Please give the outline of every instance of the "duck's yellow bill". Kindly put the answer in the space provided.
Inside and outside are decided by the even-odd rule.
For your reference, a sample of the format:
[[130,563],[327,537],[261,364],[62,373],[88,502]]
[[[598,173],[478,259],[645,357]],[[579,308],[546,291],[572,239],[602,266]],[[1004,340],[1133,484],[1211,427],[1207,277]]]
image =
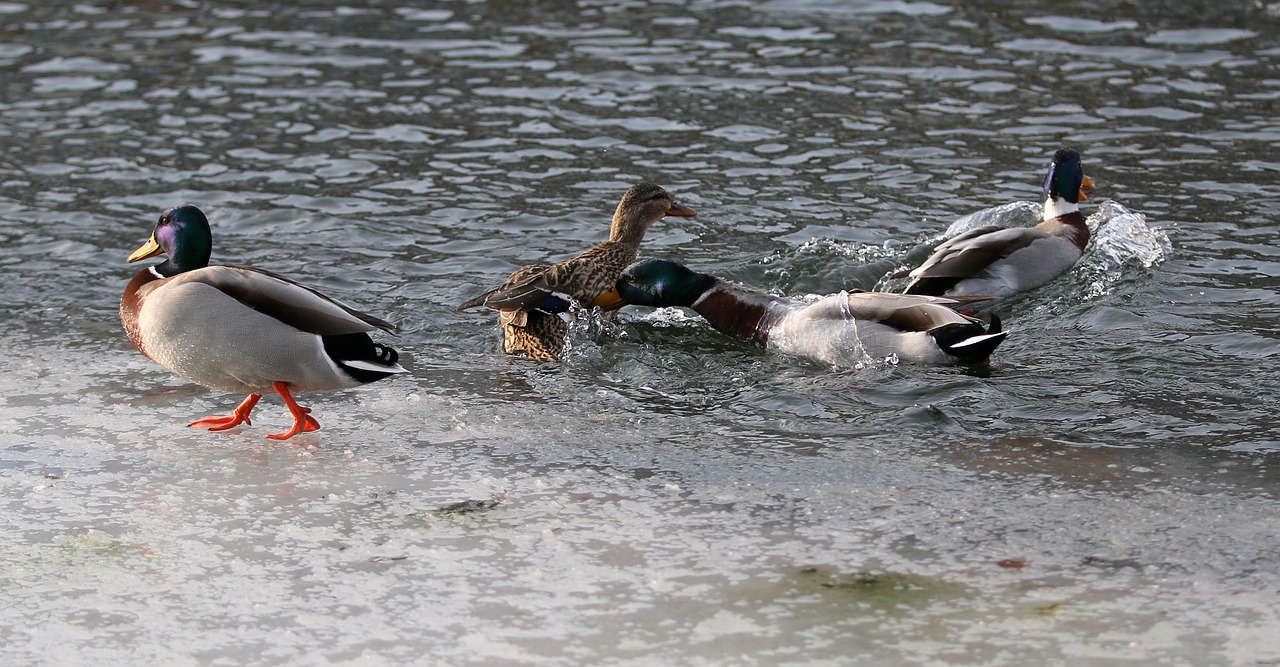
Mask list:
[[132,263],[137,261],[155,256],[162,253],[163,249],[158,244],[153,234],[147,242],[127,257],[127,262]]

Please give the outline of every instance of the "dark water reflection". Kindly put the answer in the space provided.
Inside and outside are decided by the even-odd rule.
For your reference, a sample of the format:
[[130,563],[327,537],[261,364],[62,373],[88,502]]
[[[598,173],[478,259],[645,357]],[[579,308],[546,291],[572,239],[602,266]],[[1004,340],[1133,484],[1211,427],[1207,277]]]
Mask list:
[[[822,663],[1019,664],[1257,664],[1279,660],[1276,435],[1280,112],[1280,8],[1269,2],[1081,3],[782,0],[771,2],[445,2],[428,6],[162,2],[0,3],[0,312],[8,338],[0,416],[0,480],[8,521],[0,586],[16,604],[1,616],[0,637],[20,661],[264,662],[377,661],[726,664]],[[887,285],[963,215],[1017,216],[1034,207],[1048,154],[1060,144],[1079,148],[1099,189],[1088,206],[1096,240],[1073,274],[1004,307],[1011,336],[987,370],[890,366],[835,370],[744,348],[677,314],[637,312],[578,328],[565,363],[544,368],[500,358],[490,318],[448,310],[525,263],[562,259],[603,238],[617,196],[638,179],[660,181],[700,215],[656,224],[641,251],[792,296]],[[297,447],[265,447],[258,426],[221,437],[182,428],[194,413],[222,411],[233,399],[188,386],[137,357],[117,328],[116,300],[133,268],[122,263],[166,205],[196,202],[215,224],[215,261],[270,267],[397,322],[413,378],[315,399],[325,429]],[[430,512],[453,501],[500,497],[494,509],[458,517]]]

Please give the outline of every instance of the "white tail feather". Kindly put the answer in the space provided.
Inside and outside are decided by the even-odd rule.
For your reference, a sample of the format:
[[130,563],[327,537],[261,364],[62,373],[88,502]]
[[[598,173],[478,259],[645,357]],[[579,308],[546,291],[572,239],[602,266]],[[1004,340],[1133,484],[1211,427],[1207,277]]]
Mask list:
[[952,349],[965,347],[977,344],[992,338],[1002,338],[1006,336],[1008,332],[1000,332],[992,334],[985,334],[968,338],[960,342],[951,345]]
[[397,363],[389,364],[384,364],[360,360],[342,360],[340,365],[353,369],[381,373],[408,373],[409,371],[401,366]]

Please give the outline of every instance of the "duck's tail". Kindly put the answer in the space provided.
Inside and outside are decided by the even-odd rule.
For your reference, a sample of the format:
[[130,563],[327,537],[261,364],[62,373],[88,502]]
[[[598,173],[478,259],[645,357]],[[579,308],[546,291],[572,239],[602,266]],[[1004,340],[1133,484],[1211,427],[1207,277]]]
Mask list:
[[943,351],[964,363],[981,363],[987,360],[991,354],[1007,337],[1008,332],[1002,331],[1000,317],[992,312],[989,326],[985,331],[979,322],[951,324],[931,330],[929,333]]
[[452,312],[461,312],[474,307],[486,305],[486,302],[493,292],[491,291],[467,301],[454,307]]
[[395,349],[380,343],[374,343],[367,334],[361,333],[321,336],[326,354],[347,374],[360,383],[368,383],[408,371],[398,364],[399,354]]

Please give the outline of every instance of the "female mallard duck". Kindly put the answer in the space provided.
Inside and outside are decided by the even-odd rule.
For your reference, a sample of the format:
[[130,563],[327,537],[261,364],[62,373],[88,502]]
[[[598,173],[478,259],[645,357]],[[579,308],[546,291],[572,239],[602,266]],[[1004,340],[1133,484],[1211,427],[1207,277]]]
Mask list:
[[932,364],[983,363],[1008,334],[1001,331],[999,318],[993,315],[990,329],[984,329],[980,321],[954,311],[959,301],[938,297],[870,292],[851,292],[828,296],[814,303],[800,302],[739,286],[666,260],[650,260],[627,267],[616,286],[625,304],[661,307],[672,306],[691,307],[719,331],[737,340],[834,365],[854,365],[866,357],[883,358],[896,355],[901,361]]
[[570,303],[574,302],[589,307],[615,309],[621,305],[613,291],[614,283],[624,268],[635,261],[639,245],[649,227],[664,216],[693,217],[694,210],[678,203],[666,190],[652,183],[639,183],[625,192],[613,215],[609,240],[598,244],[578,256],[556,264],[527,265],[515,271],[503,285],[456,307],[455,313],[479,305],[498,311],[503,333],[503,348],[507,354],[523,353],[536,361],[555,361],[562,351],[568,329]]
[[208,265],[213,240],[206,216],[195,206],[183,205],[164,210],[148,242],[126,258],[131,263],[165,252],[169,259],[137,273],[125,289],[120,306],[121,320],[131,341],[144,355],[188,380],[216,389],[250,394],[230,415],[202,418],[189,424],[214,430],[227,430],[241,423],[250,424],[250,412],[268,388],[279,394],[296,420],[286,432],[266,436],[280,441],[320,426],[293,398],[290,393],[349,388],[408,371],[397,364],[398,354],[392,348],[374,343],[366,333],[377,329],[393,331],[394,325],[355,310],[314,290],[260,269]]
[[1093,190],[1092,182],[1084,176],[1078,151],[1062,148],[1054,154],[1044,185],[1045,202],[1041,221],[1033,227],[1013,228],[986,226],[967,231],[941,244],[923,264],[908,274],[912,280],[904,289],[904,293],[942,296],[975,296],[1004,297],[1044,285],[1073,266],[1082,255],[1091,236],[1078,204]]

